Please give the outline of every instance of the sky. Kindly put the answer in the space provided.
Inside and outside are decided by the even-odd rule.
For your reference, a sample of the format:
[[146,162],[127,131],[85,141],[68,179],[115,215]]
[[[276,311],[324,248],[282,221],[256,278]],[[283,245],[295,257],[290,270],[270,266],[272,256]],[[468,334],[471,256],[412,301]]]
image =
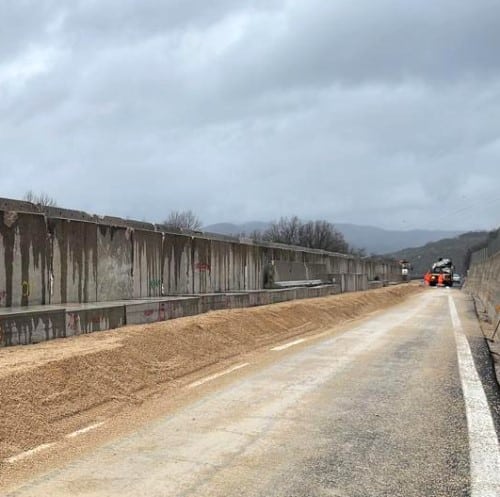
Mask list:
[[0,197],[20,198],[29,190],[47,193],[62,207],[156,222],[164,220],[172,210],[193,210],[205,225],[220,222],[270,221],[286,216],[361,224],[394,229],[490,229],[500,225],[500,3],[496,0],[404,0],[163,0],[2,0],[0,18]]

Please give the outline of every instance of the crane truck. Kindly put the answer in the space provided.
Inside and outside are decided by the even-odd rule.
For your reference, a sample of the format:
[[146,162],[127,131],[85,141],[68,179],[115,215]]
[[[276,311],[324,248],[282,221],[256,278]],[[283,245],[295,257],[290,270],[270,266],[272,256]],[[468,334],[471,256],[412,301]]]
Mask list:
[[449,287],[453,286],[453,279],[454,267],[451,259],[447,258],[439,258],[438,262],[433,263],[431,268],[424,276],[424,281],[427,285],[432,286],[447,286]]

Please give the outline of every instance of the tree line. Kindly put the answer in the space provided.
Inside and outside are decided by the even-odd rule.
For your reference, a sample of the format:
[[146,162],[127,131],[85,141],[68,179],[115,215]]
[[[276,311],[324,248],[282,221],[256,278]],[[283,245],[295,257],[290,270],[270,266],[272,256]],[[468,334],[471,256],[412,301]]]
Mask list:
[[315,220],[303,221],[296,216],[291,217],[283,217],[272,223],[269,228],[263,231],[254,231],[249,237],[258,242],[263,241],[287,244],[334,252],[344,253],[348,253],[352,252],[342,233],[335,228],[333,224],[325,220]]

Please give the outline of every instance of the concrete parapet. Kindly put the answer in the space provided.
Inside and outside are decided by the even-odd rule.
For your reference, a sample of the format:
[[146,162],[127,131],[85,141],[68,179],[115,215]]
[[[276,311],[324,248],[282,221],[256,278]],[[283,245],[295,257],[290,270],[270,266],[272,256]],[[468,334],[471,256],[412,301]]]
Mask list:
[[200,298],[193,296],[182,298],[170,299],[160,304],[160,312],[168,319],[172,319],[200,314]]
[[226,309],[227,301],[227,297],[225,293],[221,293],[219,294],[215,293],[213,294],[203,294],[199,296],[199,312],[204,313],[213,310],[217,310]]
[[126,322],[125,317],[125,307],[122,303],[116,304],[111,303],[107,304],[95,304],[94,306],[76,307],[68,307],[66,310],[66,336],[70,336],[100,331],[104,331],[124,326]]
[[270,295],[268,290],[262,290],[260,291],[255,291],[249,292],[249,306],[256,306],[267,305],[271,303]]
[[269,290],[270,297],[271,303],[277,303],[291,300],[295,300],[297,297],[297,288],[292,288],[290,289],[277,289]]
[[319,297],[341,293],[339,283],[321,286],[278,289],[233,293],[218,293],[157,298],[125,301],[28,307],[12,309],[0,309],[0,346],[7,346],[37,343],[43,341],[99,331],[104,331],[130,324],[143,324],[190,316],[217,310],[248,307],[265,305],[293,300]]
[[0,346],[24,345],[37,343],[66,336],[65,312],[64,309],[31,308],[29,309],[13,310],[5,311],[0,314]]
[[138,303],[133,302],[125,305],[125,318],[127,324],[143,324],[156,322],[165,320],[163,309],[160,310],[161,303],[158,301],[153,301],[144,303],[142,301]]

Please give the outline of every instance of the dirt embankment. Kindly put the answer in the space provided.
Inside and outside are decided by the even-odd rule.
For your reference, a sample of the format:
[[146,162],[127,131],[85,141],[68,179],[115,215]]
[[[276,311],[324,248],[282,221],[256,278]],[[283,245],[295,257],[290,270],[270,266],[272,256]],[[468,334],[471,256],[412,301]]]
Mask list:
[[31,345],[0,349],[0,460],[43,443],[56,440],[63,435],[143,401],[168,386],[174,388],[187,380],[182,378],[201,369],[243,354],[294,336],[315,332],[335,326],[378,309],[400,302],[407,296],[421,290],[417,285],[400,285],[371,291],[290,302],[255,308],[218,311],[207,314],[154,324],[131,326],[121,329]]

